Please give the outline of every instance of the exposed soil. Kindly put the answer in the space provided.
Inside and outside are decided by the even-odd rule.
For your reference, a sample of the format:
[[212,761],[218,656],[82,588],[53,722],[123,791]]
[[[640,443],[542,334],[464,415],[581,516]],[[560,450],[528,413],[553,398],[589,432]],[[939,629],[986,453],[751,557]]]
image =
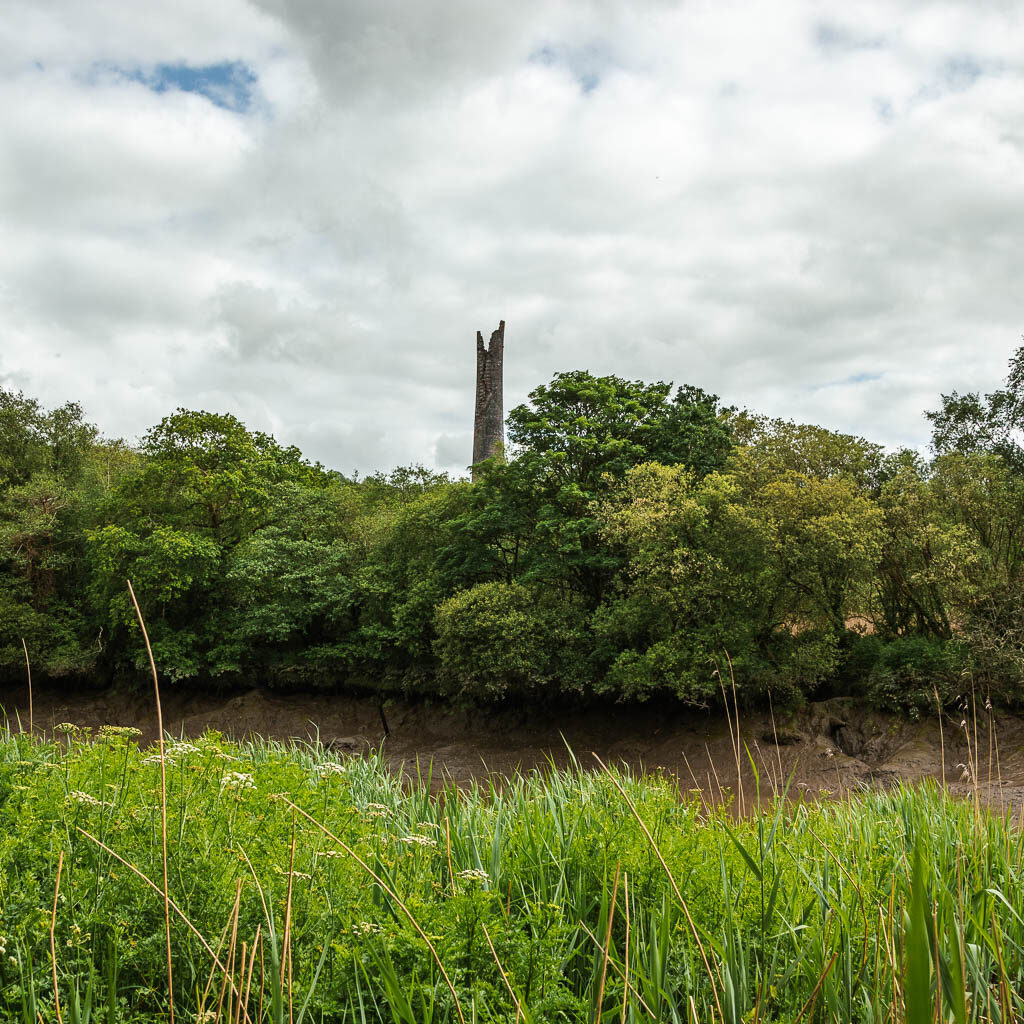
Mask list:
[[[410,772],[431,770],[434,788],[449,779],[459,784],[570,762],[574,754],[583,766],[596,765],[592,752],[608,763],[627,764],[633,769],[674,775],[683,789],[701,789],[705,799],[716,800],[731,792],[738,801],[736,755],[727,717],[668,705],[604,706],[583,710],[464,710],[436,704],[392,701],[382,708],[370,698],[254,691],[227,697],[183,693],[168,686],[162,697],[165,729],[174,735],[195,736],[210,728],[236,739],[251,737],[318,739],[339,753],[356,753],[380,747],[391,766]],[[767,713],[742,713],[738,726],[744,798],[750,804],[756,789],[747,751],[757,767],[764,794],[791,778],[791,792],[820,796],[943,777],[953,792],[972,795],[971,765],[975,767],[981,798],[997,806],[1024,808],[1024,719],[1001,712],[961,716],[929,719],[918,721],[866,708],[850,699],[837,697],[773,719]],[[34,695],[35,730],[49,733],[57,723],[68,722],[95,730],[106,723],[141,728],[143,744],[156,741],[155,712],[150,693],[132,695],[46,689]],[[28,725],[27,695],[21,689],[0,689],[0,707],[14,727]]]

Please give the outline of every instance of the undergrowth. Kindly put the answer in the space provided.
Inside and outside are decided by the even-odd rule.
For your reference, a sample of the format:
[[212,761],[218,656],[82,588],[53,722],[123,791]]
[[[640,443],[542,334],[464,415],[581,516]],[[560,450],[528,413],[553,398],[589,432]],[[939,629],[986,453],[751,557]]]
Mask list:
[[[927,786],[821,804],[763,800],[760,812],[741,817],[678,790],[672,781],[598,766],[526,775],[468,788],[404,782],[376,756],[338,760],[317,744],[233,744],[210,732],[198,740],[166,742],[168,877],[175,1019],[187,1022],[402,1022],[412,1024],[479,1021],[852,1022],[1012,1021],[1024,1013],[1024,895],[1021,834],[1009,820]],[[62,742],[11,732],[0,734],[0,1019],[24,1023],[162,1021],[170,1016],[162,876],[160,768],[157,750],[139,750],[130,730],[106,729],[88,739],[69,726]]]

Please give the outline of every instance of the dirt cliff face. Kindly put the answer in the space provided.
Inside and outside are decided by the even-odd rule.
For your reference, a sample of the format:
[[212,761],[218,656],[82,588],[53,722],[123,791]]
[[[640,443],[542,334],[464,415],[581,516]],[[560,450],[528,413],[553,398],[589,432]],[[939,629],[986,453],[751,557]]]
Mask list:
[[[946,716],[914,721],[842,699],[810,704],[800,711],[774,717],[765,713],[739,714],[738,731],[723,713],[702,713],[676,705],[608,706],[564,710],[456,709],[437,704],[391,701],[382,708],[373,699],[256,690],[221,698],[164,687],[164,727],[174,735],[195,736],[211,728],[233,738],[317,739],[342,755],[380,749],[393,768],[413,774],[431,769],[434,789],[448,780],[460,783],[554,766],[595,766],[594,753],[607,763],[673,776],[680,788],[710,802],[729,801],[749,809],[757,799],[787,788],[791,796],[836,796],[928,778],[943,779],[954,793],[979,797],[993,806],[1024,806],[1024,719],[1003,713]],[[48,689],[35,693],[35,730],[48,734],[62,721],[96,730],[103,724],[130,725],[142,730],[141,743],[155,742],[155,715],[148,690],[133,696]],[[28,724],[27,695],[18,688],[0,692],[0,703],[12,728]]]
[[497,330],[492,333],[489,344],[485,347],[482,334],[477,331],[477,361],[473,456],[471,461],[476,465],[502,451],[504,439],[503,386],[503,354],[505,322],[501,321]]

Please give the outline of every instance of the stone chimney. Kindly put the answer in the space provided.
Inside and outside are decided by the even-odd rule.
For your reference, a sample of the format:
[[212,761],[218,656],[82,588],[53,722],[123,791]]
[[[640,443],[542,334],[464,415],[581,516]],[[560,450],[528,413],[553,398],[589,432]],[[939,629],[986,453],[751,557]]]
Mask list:
[[[503,319],[491,336],[489,345],[485,347],[482,335],[478,330],[476,337],[477,348],[476,399],[474,423],[473,462],[474,467],[493,456],[501,457],[504,443],[503,420],[503,352],[505,323]],[[478,476],[474,468],[473,479]]]

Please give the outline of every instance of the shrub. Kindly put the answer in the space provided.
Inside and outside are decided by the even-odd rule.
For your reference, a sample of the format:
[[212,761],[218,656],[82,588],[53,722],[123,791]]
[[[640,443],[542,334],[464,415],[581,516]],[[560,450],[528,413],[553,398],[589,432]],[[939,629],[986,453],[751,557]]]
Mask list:
[[962,649],[954,642],[918,635],[909,635],[895,638],[878,645],[876,659],[867,677],[868,696],[872,703],[918,715],[935,707],[935,691],[944,702],[955,693],[959,683],[963,661]]
[[516,583],[483,583],[455,594],[438,606],[435,619],[437,637],[433,647],[440,661],[439,678],[443,694],[490,699],[580,690],[582,670],[581,645],[583,633],[581,619],[573,607]]

